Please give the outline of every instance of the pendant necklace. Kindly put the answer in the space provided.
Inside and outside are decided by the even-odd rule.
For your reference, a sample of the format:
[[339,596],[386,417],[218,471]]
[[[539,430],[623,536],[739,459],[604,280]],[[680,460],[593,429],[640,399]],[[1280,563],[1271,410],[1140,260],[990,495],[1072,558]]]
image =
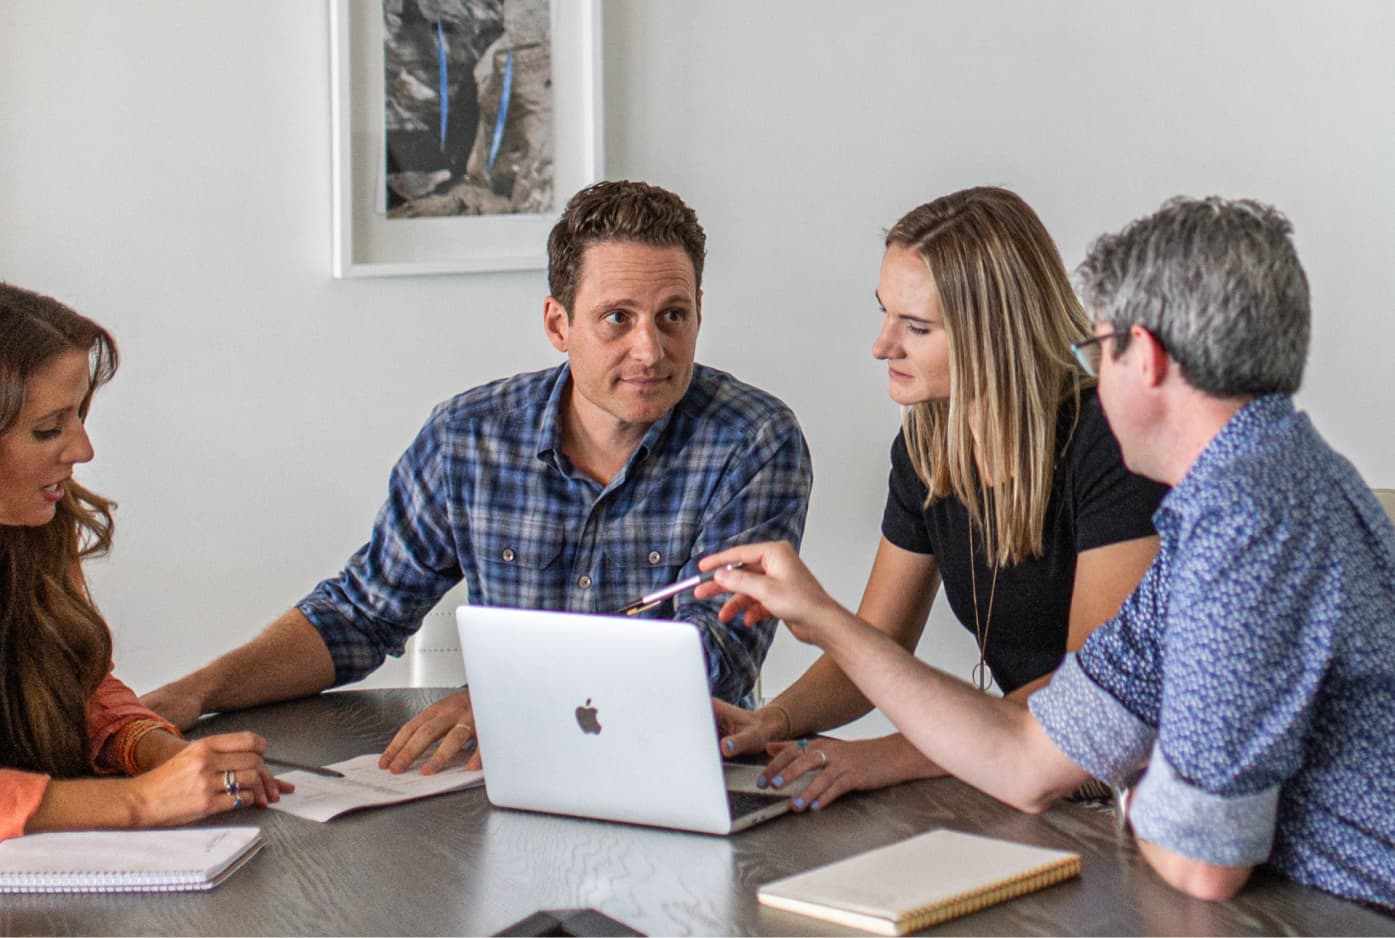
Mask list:
[[969,559],[973,600],[975,633],[978,649],[978,661],[971,674],[973,683],[981,692],[986,692],[992,681],[992,676],[985,659],[993,606],[996,592],[996,583],[1000,566],[994,561],[987,615],[980,623],[975,567],[975,551],[972,531],[973,521],[970,517],[968,524]]

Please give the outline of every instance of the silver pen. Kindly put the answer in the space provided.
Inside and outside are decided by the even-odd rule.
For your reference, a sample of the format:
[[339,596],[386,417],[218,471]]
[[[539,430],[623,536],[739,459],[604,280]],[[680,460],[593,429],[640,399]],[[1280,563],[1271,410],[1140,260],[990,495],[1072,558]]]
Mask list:
[[690,590],[713,579],[718,570],[740,569],[744,564],[736,561],[684,579],[645,595],[639,599],[618,609],[616,615],[633,616],[649,610],[657,606],[666,599]]

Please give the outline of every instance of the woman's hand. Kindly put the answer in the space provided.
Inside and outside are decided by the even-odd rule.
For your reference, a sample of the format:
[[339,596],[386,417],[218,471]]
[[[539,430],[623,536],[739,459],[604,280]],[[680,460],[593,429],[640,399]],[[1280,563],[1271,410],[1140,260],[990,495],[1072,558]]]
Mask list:
[[793,801],[793,810],[821,810],[846,792],[873,790],[914,779],[941,776],[947,774],[918,751],[900,733],[871,740],[847,741],[825,738],[807,740],[802,748],[798,742],[783,742],[770,745],[767,749],[773,756],[757,784],[764,782],[777,790],[810,771],[818,772]]
[[250,805],[262,807],[279,800],[281,793],[294,791],[294,785],[274,777],[262,759],[267,743],[250,731],[211,736],[191,743],[158,767],[129,780],[135,795],[135,826],[144,827],[184,824],[214,814]]
[[735,594],[719,609],[718,618],[727,624],[740,615],[747,627],[772,616],[782,619],[800,642],[817,642],[817,634],[841,608],[824,590],[788,542],[768,542],[736,547],[702,558],[698,569],[705,571],[735,563],[743,564],[740,569],[718,569],[714,580],[698,587],[693,595],[698,599],[708,599],[724,593]]
[[715,698],[712,700],[722,754],[727,757],[765,752],[768,743],[787,738],[790,728],[788,715],[783,715],[779,708],[767,707],[752,711],[737,707]]

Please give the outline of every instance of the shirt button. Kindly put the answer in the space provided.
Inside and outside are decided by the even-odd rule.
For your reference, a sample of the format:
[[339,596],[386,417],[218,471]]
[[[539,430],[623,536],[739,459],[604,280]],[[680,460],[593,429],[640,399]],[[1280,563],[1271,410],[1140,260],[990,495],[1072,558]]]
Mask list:
[[578,580],[578,585],[581,589],[585,590],[590,588],[592,584],[591,578],[587,575],[582,575]]
[[515,558],[515,552],[510,548],[505,548],[501,553],[502,559],[506,562],[512,562]]
[[648,562],[652,565],[656,565],[661,561],[662,557],[658,551],[651,551],[648,556]]

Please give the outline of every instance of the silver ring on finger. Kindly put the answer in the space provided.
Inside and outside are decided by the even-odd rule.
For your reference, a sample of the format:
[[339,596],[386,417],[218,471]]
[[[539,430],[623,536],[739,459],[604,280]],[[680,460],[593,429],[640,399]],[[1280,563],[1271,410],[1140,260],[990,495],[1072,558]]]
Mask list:
[[236,798],[241,790],[236,778],[236,773],[232,770],[225,770],[223,773],[223,782],[225,793]]
[[826,767],[828,763],[828,757],[826,751],[818,749],[813,751],[820,757],[820,768]]

